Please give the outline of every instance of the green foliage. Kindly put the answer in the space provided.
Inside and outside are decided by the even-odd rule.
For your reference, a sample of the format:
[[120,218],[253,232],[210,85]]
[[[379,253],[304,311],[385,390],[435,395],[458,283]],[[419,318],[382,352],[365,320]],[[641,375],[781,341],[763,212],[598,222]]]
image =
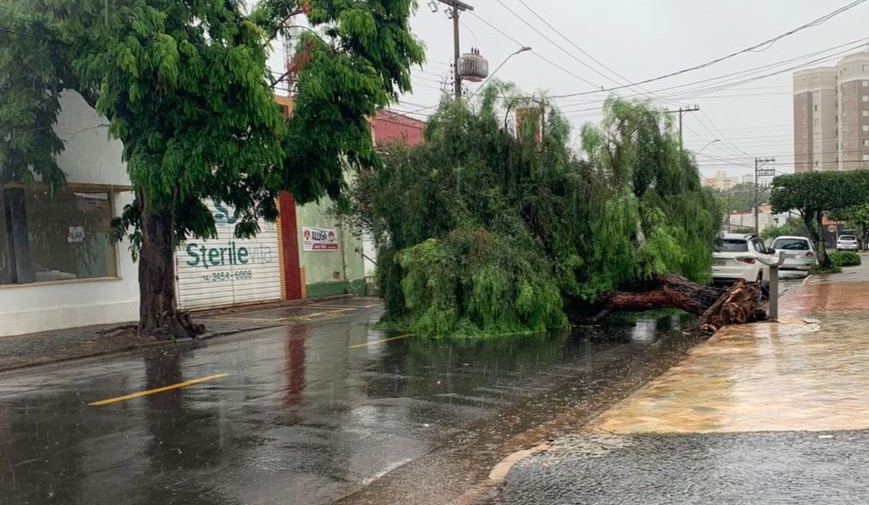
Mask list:
[[[427,125],[424,143],[413,148],[397,145],[385,149],[384,164],[358,174],[351,190],[351,220],[371,231],[378,248],[378,282],[386,304],[386,320],[404,322],[416,332],[427,334],[491,334],[507,332],[537,332],[564,325],[561,297],[570,295],[592,301],[609,290],[671,271],[699,281],[708,280],[712,245],[722,210],[701,184],[692,157],[679,151],[678,140],[664,114],[642,103],[610,99],[606,105],[607,117],[600,127],[586,126],[582,131],[583,159],[576,157],[568,147],[571,138],[569,127],[558,111],[521,97],[512,86],[497,84],[485,91],[476,111],[461,102],[445,101]],[[502,121],[495,95],[506,94],[505,108],[525,110],[522,124],[536,124],[542,114],[544,121],[542,140],[534,128],[516,130]]]
[[[727,211],[733,211],[745,213],[751,212],[755,201],[755,185],[752,183],[740,183],[727,190],[713,190],[716,195],[720,198],[723,205]],[[765,188],[758,192],[757,200],[760,205],[769,202],[770,193],[769,189]]]
[[[276,196],[282,191],[291,191],[299,204],[342,193],[346,164],[361,166],[377,164],[367,119],[410,87],[410,66],[423,62],[423,49],[409,31],[409,17],[415,7],[413,0],[369,0],[361,3],[336,0],[261,0],[248,15],[246,2],[181,0],[0,0],[4,23],[0,28],[0,86],[4,97],[0,117],[0,182],[28,182],[38,175],[49,184],[62,184],[63,176],[53,159],[63,146],[52,130],[58,110],[58,94],[64,89],[76,90],[109,121],[109,134],[123,143],[123,156],[137,200],[113,224],[113,238],[129,233],[135,256],[160,268],[139,268],[152,282],[140,279],[141,286],[161,285],[165,294],[143,287],[142,308],[148,296],[174,311],[174,291],[164,283],[165,265],[172,265],[172,248],[155,246],[168,242],[156,235],[165,228],[177,244],[191,236],[214,237],[216,223],[202,200],[211,199],[235,208],[237,236],[255,235],[260,219],[277,219]],[[291,36],[290,17],[305,14],[311,29],[300,37],[296,56],[297,89],[293,116],[286,120],[274,100],[273,79],[266,62],[276,35]]]
[[858,253],[847,251],[838,251],[829,253],[830,264],[831,263],[833,267],[840,267],[857,266],[861,265],[861,258]]
[[502,334],[525,332],[539,333],[567,325],[561,306],[561,297],[551,273],[546,267],[541,253],[527,235],[520,237],[492,233],[484,229],[460,230],[452,232],[441,240],[432,238],[402,251],[398,257],[398,262],[407,274],[402,281],[407,320],[412,331],[428,335],[497,333]]
[[787,219],[785,223],[779,226],[770,226],[761,231],[760,235],[763,240],[773,240],[780,236],[800,236],[809,237],[810,235],[805,223],[799,218],[791,216]]
[[2,95],[0,102],[0,184],[15,183],[30,185],[38,178],[53,189],[65,183],[65,175],[57,165],[55,157],[63,148],[63,143],[53,129],[59,110],[59,95],[67,84],[64,78],[68,70],[64,52],[54,42],[59,35],[55,20],[45,13],[46,3],[38,0],[0,0],[0,88]]
[[770,200],[774,212],[784,212],[794,209],[799,211],[818,252],[820,265],[824,268],[828,268],[831,264],[822,242],[822,230],[821,225],[824,214],[828,212],[841,211],[865,205],[869,199],[869,171],[860,170],[856,171],[832,172],[807,172],[778,176],[773,180]]
[[840,273],[842,272],[842,268],[839,266],[830,265],[825,267],[819,264],[813,266],[809,271],[810,274],[815,275],[820,275]]

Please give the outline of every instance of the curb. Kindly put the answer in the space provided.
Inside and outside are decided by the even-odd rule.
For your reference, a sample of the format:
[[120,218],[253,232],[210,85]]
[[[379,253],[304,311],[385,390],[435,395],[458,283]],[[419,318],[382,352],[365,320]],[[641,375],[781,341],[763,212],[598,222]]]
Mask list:
[[[255,326],[223,331],[209,332],[198,337],[194,340],[189,338],[148,341],[107,350],[95,350],[86,354],[53,357],[46,359],[38,358],[30,362],[7,365],[0,365],[0,375],[15,370],[23,370],[41,366],[66,363],[78,360],[84,360],[113,355],[119,355],[135,351],[181,345],[189,345],[199,341],[204,341],[251,331],[255,331],[289,325],[304,324],[327,318],[303,316],[283,320],[279,323],[263,324]],[[343,294],[309,299],[274,302],[263,304],[257,304],[193,311],[194,317],[203,318],[242,314],[254,308],[270,308],[302,306],[355,297]]]
[[198,341],[203,341],[225,336],[229,336],[248,331],[256,331],[276,327],[276,325],[267,325],[220,332],[207,333],[194,340],[189,338],[181,339],[160,340],[120,347],[116,349],[97,351],[91,353],[71,356],[66,356],[5,366],[0,365],[0,374],[18,370],[23,370],[42,366],[66,363],[79,360],[84,360],[113,355],[121,355],[135,351],[174,346],[193,344]]

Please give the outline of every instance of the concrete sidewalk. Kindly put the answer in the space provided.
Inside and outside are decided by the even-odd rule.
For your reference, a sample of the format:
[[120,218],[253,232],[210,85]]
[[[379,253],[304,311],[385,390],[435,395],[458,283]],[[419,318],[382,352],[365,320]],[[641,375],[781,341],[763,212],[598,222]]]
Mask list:
[[[0,337],[0,372],[19,368],[103,355],[145,348],[176,345],[189,340],[160,341],[136,333],[134,322],[122,325],[100,325],[56,330],[5,337]],[[201,311],[192,314],[195,321],[206,325],[206,333],[198,338],[202,340],[275,326],[300,323],[339,316],[358,307],[380,306],[381,300],[374,298],[338,297],[334,298],[275,303]]]
[[570,435],[557,440],[548,450],[519,462],[508,474],[505,485],[487,503],[869,503],[869,491],[863,483],[869,478],[869,469],[864,461],[869,438],[869,265],[865,264],[834,275],[811,276],[781,299],[781,322],[727,327],[689,352],[685,360]]

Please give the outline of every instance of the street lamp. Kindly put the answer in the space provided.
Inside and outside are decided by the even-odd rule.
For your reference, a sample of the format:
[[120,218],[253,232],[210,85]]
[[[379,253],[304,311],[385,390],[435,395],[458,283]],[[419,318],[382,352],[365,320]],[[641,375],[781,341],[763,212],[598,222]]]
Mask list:
[[523,46],[506,57],[488,76],[477,88],[470,96],[469,98],[473,97],[475,94],[485,87],[486,83],[497,73],[499,69],[505,65],[512,57],[524,52],[530,51],[533,49],[527,46]]
[[695,153],[695,156],[699,155],[700,153],[712,144],[721,141],[720,139],[714,139],[703,146],[700,150]]

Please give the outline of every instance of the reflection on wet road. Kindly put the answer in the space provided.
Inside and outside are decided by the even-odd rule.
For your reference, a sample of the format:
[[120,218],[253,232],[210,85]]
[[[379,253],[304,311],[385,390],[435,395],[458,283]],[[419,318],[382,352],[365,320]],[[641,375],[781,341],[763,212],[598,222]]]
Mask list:
[[[206,343],[196,348],[151,351],[0,376],[0,502],[14,504],[322,504],[343,498],[345,502],[397,503],[428,486],[438,486],[441,493],[452,494],[448,475],[405,484],[391,495],[356,493],[375,481],[384,489],[396,483],[380,478],[394,469],[434,468],[440,465],[455,468],[459,479],[488,473],[476,454],[496,455],[502,441],[550,418],[619,379],[665,359],[673,361],[691,344],[681,331],[690,321],[670,316],[611,331],[602,342],[576,336],[514,337],[472,341],[436,341],[373,330],[368,324],[379,317],[378,309],[351,307],[330,320],[268,329]],[[129,398],[125,395],[162,388],[160,392]],[[94,406],[90,403],[116,398],[115,402]]]

